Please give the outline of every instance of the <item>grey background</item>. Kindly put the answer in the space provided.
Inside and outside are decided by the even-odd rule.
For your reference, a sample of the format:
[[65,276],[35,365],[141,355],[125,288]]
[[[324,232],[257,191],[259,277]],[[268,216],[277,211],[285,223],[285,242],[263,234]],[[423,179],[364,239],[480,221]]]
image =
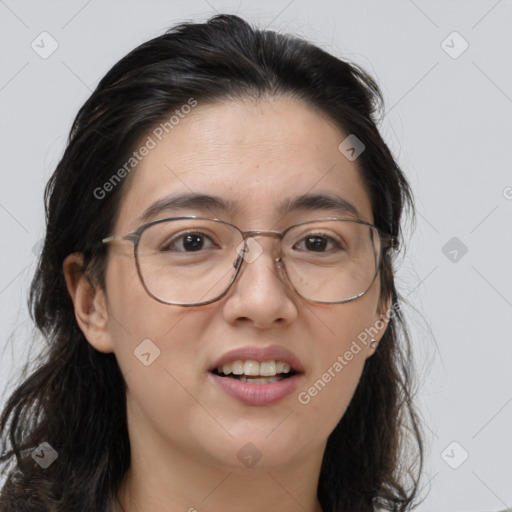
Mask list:
[[[418,398],[428,440],[423,492],[429,496],[419,508],[422,512],[497,510],[512,506],[511,432],[512,418],[512,271],[512,178],[510,155],[512,129],[512,4],[511,0],[451,1],[402,0],[392,1],[314,1],[296,0],[250,1],[205,0],[181,1],[50,1],[0,0],[0,227],[2,234],[0,282],[1,405],[13,388],[19,369],[28,355],[32,330],[25,305],[28,286],[35,268],[35,252],[44,230],[43,188],[59,160],[74,115],[100,79],[116,61],[135,46],[180,21],[206,19],[217,11],[241,14],[261,26],[302,35],[339,56],[361,64],[376,77],[385,95],[387,108],[381,131],[415,189],[418,212],[416,231],[407,230],[408,250],[399,267],[399,287],[415,309],[407,309],[418,363],[419,391]],[[46,30],[59,46],[46,60],[32,49],[31,42],[50,49],[50,38],[39,35]],[[32,354],[42,345],[36,342]]]

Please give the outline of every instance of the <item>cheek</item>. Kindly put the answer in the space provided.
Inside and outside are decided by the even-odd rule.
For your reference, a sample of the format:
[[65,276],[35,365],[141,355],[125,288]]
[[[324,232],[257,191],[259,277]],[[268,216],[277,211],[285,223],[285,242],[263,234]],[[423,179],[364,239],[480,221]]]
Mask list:
[[[116,356],[123,371],[148,366],[168,364],[169,368],[178,367],[182,359],[190,356],[190,339],[195,337],[194,329],[198,324],[189,322],[188,316],[193,317],[191,308],[183,308],[160,303],[147,294],[140,281],[133,261],[128,258],[119,258],[119,262],[115,262],[107,268],[106,281],[108,296],[109,333],[114,344]],[[168,345],[172,339],[172,348]],[[172,353],[171,361],[168,353]]]
[[192,397],[196,390],[194,384],[186,374],[167,364],[165,360],[165,348],[160,357],[148,366],[142,364],[134,365],[124,373],[127,390],[127,405],[132,421],[141,426],[145,424],[151,424],[154,429],[159,430],[162,437],[187,437],[188,427],[192,422],[194,415],[194,403]]
[[322,367],[321,371],[309,382],[307,387],[302,388],[297,397],[304,425],[309,424],[304,429],[312,440],[327,439],[344,415],[352,399],[360,379],[365,359],[362,349],[358,354],[352,356],[351,360],[343,359],[343,351],[329,359],[329,364]]
[[347,361],[341,354],[339,361],[336,357],[329,366],[323,368],[323,372],[318,374],[316,378],[309,382],[307,387],[304,387],[298,395],[300,405],[310,410],[306,414],[315,420],[316,424],[320,424],[327,435],[332,431],[345,412],[352,398],[359,381],[364,363],[366,357],[360,354],[354,355],[352,361]]
[[146,428],[158,430],[160,436],[169,436],[186,441],[189,429],[182,426],[191,424],[196,413],[192,396],[196,396],[198,384],[192,371],[199,358],[199,344],[193,342],[200,337],[202,326],[208,319],[208,315],[203,314],[200,321],[194,308],[184,308],[161,304],[148,295],[141,284],[133,263],[128,259],[108,268],[106,279],[109,301],[109,331],[114,344],[116,357],[126,382],[127,404],[131,421]]
[[[300,405],[308,409],[307,416],[315,419],[326,436],[332,431],[345,412],[357,388],[370,346],[370,329],[375,322],[375,310],[378,294],[371,293],[354,302],[327,308],[316,312],[316,318],[322,322],[324,335],[312,339],[317,339],[317,355],[315,367],[305,385],[299,391],[297,398]],[[320,423],[317,418],[323,418]]]
[[317,326],[321,325],[321,331],[318,329],[316,338],[318,342],[318,350],[319,358],[324,369],[329,368],[338,358],[346,353],[350,363],[355,362],[350,366],[362,366],[370,345],[371,333],[379,317],[377,313],[378,295],[378,287],[374,286],[366,295],[355,301],[343,304],[328,306],[324,309],[317,309],[315,313]]

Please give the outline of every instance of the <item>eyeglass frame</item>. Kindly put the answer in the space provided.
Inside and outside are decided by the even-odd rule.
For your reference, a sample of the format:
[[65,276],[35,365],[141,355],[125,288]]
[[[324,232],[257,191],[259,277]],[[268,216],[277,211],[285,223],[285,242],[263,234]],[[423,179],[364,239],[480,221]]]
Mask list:
[[[249,238],[257,236],[267,236],[278,238],[281,244],[286,233],[293,228],[306,224],[324,221],[338,221],[351,222],[367,226],[376,230],[380,240],[380,251],[378,265],[376,265],[375,273],[367,289],[351,298],[338,301],[318,301],[305,297],[298,291],[289,278],[285,265],[282,259],[282,247],[279,245],[279,256],[273,260],[277,268],[283,271],[289,284],[297,295],[309,302],[321,304],[344,304],[358,299],[367,293],[372,286],[381,268],[385,250],[398,249],[399,245],[397,238],[384,232],[372,223],[360,219],[348,218],[322,218],[300,222],[289,226],[281,232],[273,231],[261,231],[253,230],[243,231],[232,223],[221,219],[196,216],[180,216],[158,219],[145,223],[130,233],[123,235],[111,235],[102,239],[100,243],[105,244],[116,241],[128,241],[134,244],[134,257],[139,279],[146,293],[155,300],[166,305],[175,305],[185,307],[193,307],[210,304],[219,300],[227,294],[240,275],[244,260],[243,255]],[[189,304],[167,301],[159,298],[149,290],[143,278],[137,250],[142,233],[151,226],[175,220],[204,220],[218,222],[230,226],[239,232],[242,236],[244,247],[242,254],[238,254],[233,265],[236,271],[230,283],[222,293],[213,299],[201,302]],[[286,284],[281,277],[282,283]],[[386,246],[383,242],[387,242]]]

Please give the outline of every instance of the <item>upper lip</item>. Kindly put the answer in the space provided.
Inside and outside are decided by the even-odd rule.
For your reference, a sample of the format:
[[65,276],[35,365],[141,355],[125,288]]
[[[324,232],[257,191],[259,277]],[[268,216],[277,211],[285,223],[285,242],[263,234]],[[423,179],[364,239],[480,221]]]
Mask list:
[[247,346],[231,350],[225,353],[213,363],[209,371],[212,371],[220,367],[224,364],[239,360],[251,360],[260,362],[267,361],[280,361],[288,363],[295,372],[303,372],[303,366],[298,357],[284,347],[276,345],[271,345],[266,347],[256,346]]

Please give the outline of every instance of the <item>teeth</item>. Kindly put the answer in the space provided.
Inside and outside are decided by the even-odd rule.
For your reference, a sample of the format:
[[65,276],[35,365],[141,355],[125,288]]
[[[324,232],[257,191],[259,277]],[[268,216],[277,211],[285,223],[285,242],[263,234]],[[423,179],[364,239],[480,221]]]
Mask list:
[[232,373],[235,375],[243,375],[244,371],[244,366],[243,361],[236,361],[231,364],[232,368]]
[[284,377],[276,376],[275,377],[255,378],[250,378],[240,377],[239,380],[246,383],[257,384],[263,384],[279,382],[280,380],[284,379]]
[[290,365],[288,363],[282,362],[277,362],[276,365],[276,373],[289,373],[291,369]]
[[259,362],[249,360],[244,362],[244,374],[248,376],[256,376],[260,375],[260,366]]
[[265,362],[261,362],[260,365],[260,375],[263,376],[275,376],[276,374],[276,365],[275,361],[267,361]]
[[[253,360],[238,360],[231,363],[227,363],[217,368],[217,372],[227,375],[231,374],[255,377],[259,376],[264,377],[272,377],[281,374],[288,374],[291,370],[291,365],[285,362],[271,360],[271,361],[258,362]],[[275,382],[271,379],[259,379],[262,380]],[[251,379],[251,382],[255,382],[255,379]]]

